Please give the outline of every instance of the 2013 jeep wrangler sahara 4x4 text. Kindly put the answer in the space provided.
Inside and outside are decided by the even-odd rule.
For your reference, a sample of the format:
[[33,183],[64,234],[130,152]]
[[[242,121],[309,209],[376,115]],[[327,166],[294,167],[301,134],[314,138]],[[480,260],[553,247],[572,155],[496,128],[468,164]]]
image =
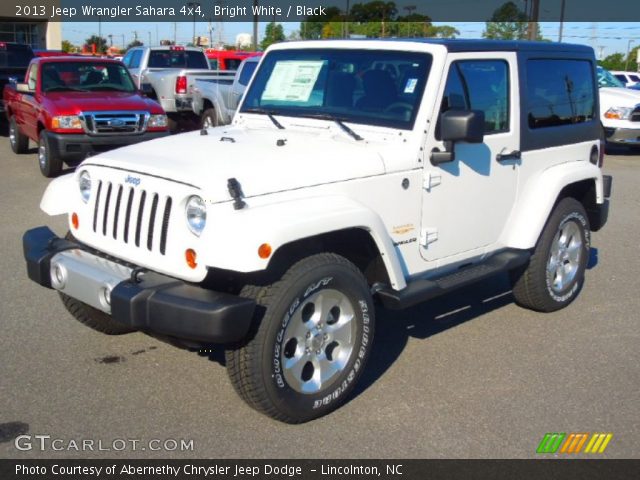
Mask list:
[[82,323],[110,335],[137,330],[198,343],[223,343],[229,375],[238,394],[252,407],[279,420],[293,423],[307,421],[335,409],[352,392],[371,351],[375,325],[374,297],[388,308],[404,308],[503,271],[510,271],[516,303],[546,313],[566,306],[575,299],[583,285],[591,235],[605,224],[612,179],[601,174],[602,149],[594,55],[591,48],[564,44],[474,41],[339,40],[272,45],[262,59],[231,124],[131,146],[87,159],[74,173],[52,181],[40,204],[48,215],[67,214],[70,234],[63,240],[45,226],[28,231],[23,239],[29,277],[40,285],[58,290],[67,309]]

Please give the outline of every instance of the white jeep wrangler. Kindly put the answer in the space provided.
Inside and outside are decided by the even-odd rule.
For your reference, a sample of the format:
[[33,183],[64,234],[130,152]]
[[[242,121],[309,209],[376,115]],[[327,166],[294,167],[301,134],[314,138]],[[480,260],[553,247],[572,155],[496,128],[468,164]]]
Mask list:
[[23,243],[30,278],[43,286],[58,290],[66,307],[82,323],[110,335],[136,330],[196,344],[223,343],[230,378],[239,395],[252,407],[283,422],[303,422],[328,413],[342,403],[356,384],[372,349],[375,320],[374,297],[388,308],[403,308],[504,271],[511,272],[514,298],[519,305],[543,312],[558,310],[575,299],[583,285],[591,234],[606,223],[612,179],[601,174],[603,152],[593,49],[565,44],[486,41],[361,40],[287,43],[272,46],[264,56],[231,124],[134,145],[87,159],[73,174],[51,181],[40,206],[49,215],[68,214],[70,234],[63,240],[45,226],[26,232]]

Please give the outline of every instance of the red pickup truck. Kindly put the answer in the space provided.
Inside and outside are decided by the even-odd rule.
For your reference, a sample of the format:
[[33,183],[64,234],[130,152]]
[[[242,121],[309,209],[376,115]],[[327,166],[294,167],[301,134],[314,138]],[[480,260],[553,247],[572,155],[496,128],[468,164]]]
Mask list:
[[35,58],[30,63],[23,83],[7,84],[2,92],[9,125],[9,136],[12,149],[15,153],[24,153],[28,150],[29,138],[38,144],[38,156],[41,172],[49,178],[61,173],[63,163],[74,164],[95,153],[168,135],[167,117],[161,106],[155,101],[145,97],[136,87],[125,66],[119,61],[109,59],[65,56]]
[[231,50],[227,50],[207,49],[205,52],[212,70],[237,70],[241,62],[245,59],[250,57],[263,55],[261,52],[251,52]]

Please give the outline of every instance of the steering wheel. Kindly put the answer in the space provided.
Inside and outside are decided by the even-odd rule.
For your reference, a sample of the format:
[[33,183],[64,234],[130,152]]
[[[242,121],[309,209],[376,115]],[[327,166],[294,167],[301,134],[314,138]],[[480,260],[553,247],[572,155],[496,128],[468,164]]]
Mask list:
[[392,103],[384,109],[384,113],[392,113],[396,112],[401,113],[411,114],[413,110],[413,106],[409,103],[400,101],[397,101]]

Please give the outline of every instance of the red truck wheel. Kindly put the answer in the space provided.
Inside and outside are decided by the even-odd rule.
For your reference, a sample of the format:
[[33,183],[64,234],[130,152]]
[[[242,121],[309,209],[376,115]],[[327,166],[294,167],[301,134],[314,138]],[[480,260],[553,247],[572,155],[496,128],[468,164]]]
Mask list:
[[10,144],[13,152],[17,154],[23,154],[27,152],[29,139],[24,135],[20,131],[16,120],[13,115],[10,120],[9,130],[9,134]]
[[50,178],[55,177],[61,173],[62,169],[62,160],[59,156],[58,153],[52,150],[50,143],[45,130],[41,130],[39,138],[38,151],[38,159],[41,172],[44,176]]

